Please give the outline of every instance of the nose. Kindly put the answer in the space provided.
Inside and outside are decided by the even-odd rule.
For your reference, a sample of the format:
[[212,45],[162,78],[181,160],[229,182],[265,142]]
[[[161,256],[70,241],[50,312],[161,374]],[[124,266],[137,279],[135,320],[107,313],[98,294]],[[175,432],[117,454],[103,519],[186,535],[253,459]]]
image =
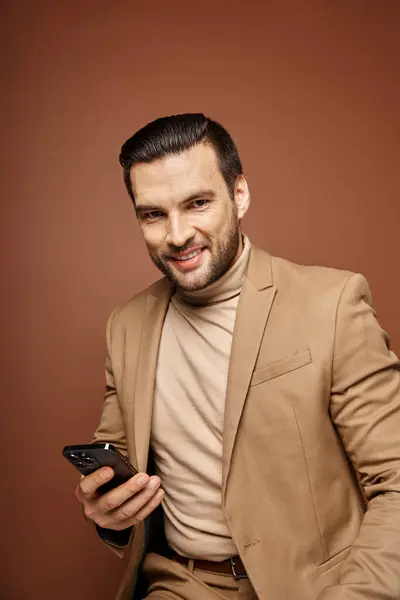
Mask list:
[[166,238],[166,242],[168,245],[180,248],[184,246],[194,237],[195,231],[193,227],[189,224],[188,220],[185,215],[170,215],[168,222],[168,226]]

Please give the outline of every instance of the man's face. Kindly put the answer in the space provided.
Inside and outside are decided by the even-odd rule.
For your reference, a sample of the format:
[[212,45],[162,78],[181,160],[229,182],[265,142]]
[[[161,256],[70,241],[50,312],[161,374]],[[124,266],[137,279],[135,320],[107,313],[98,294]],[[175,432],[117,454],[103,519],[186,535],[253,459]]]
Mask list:
[[200,144],[186,151],[149,163],[136,163],[131,170],[132,186],[136,202],[137,215],[150,256],[157,267],[179,288],[189,291],[200,290],[219,278],[229,269],[241,251],[240,220],[248,209],[249,195],[245,179],[241,175],[237,180],[233,200],[229,194],[228,189],[219,168],[215,151],[209,144]]

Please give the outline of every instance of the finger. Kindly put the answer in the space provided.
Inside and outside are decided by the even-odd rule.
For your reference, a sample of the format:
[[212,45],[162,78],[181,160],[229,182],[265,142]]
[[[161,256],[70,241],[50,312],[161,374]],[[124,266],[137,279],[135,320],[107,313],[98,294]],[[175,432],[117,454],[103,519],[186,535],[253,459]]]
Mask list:
[[147,486],[113,512],[112,519],[116,518],[119,521],[123,521],[132,517],[144,507],[152,498],[160,487],[160,479],[157,477],[151,477]]
[[102,485],[112,479],[114,475],[114,471],[109,467],[102,467],[89,475],[85,476],[80,482],[76,490],[76,494],[79,500],[82,501],[92,498],[96,493],[97,489]]
[[132,526],[135,526],[149,516],[159,505],[163,499],[165,495],[164,490],[158,489],[157,491],[150,499],[137,513],[130,517],[121,521],[120,519],[117,523],[112,523],[112,528],[116,530],[122,530]]
[[134,515],[135,521],[138,523],[142,521],[150,515],[159,505],[162,501],[165,495],[165,491],[159,488],[154,495],[144,507]]
[[[125,483],[110,491],[100,497],[97,503],[97,510],[102,513],[111,511],[119,507],[134,495],[138,493],[155,478],[150,478],[146,473],[138,473]],[[158,482],[161,481],[157,477]]]

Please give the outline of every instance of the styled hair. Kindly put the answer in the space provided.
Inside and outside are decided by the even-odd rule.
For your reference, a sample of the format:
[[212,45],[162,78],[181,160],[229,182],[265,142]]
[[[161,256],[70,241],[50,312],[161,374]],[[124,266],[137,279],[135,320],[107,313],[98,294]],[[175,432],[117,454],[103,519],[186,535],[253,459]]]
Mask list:
[[199,144],[204,143],[211,145],[216,153],[220,170],[232,199],[234,195],[234,190],[237,177],[242,173],[242,166],[236,146],[227,130],[218,123],[200,113],[186,113],[159,118],[149,123],[139,130],[122,145],[119,160],[123,169],[124,181],[129,194],[133,202],[135,201],[130,175],[131,167],[137,163],[149,163],[173,154],[178,154]]

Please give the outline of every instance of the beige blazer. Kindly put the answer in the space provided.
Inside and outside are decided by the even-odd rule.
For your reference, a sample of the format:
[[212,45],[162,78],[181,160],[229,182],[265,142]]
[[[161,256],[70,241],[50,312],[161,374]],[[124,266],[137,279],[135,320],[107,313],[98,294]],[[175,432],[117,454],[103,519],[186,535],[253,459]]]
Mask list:
[[[225,517],[259,600],[400,600],[400,362],[388,348],[388,339],[376,320],[368,286],[363,276],[327,268],[299,266],[271,256],[253,245],[238,307],[229,372],[224,429],[222,502]],[[140,471],[147,468],[157,352],[163,323],[172,290],[164,278],[113,312],[107,327],[107,391],[101,419],[94,440],[112,442],[125,452]],[[144,524],[137,526],[125,551],[128,561],[117,599],[130,600],[143,550]]]

